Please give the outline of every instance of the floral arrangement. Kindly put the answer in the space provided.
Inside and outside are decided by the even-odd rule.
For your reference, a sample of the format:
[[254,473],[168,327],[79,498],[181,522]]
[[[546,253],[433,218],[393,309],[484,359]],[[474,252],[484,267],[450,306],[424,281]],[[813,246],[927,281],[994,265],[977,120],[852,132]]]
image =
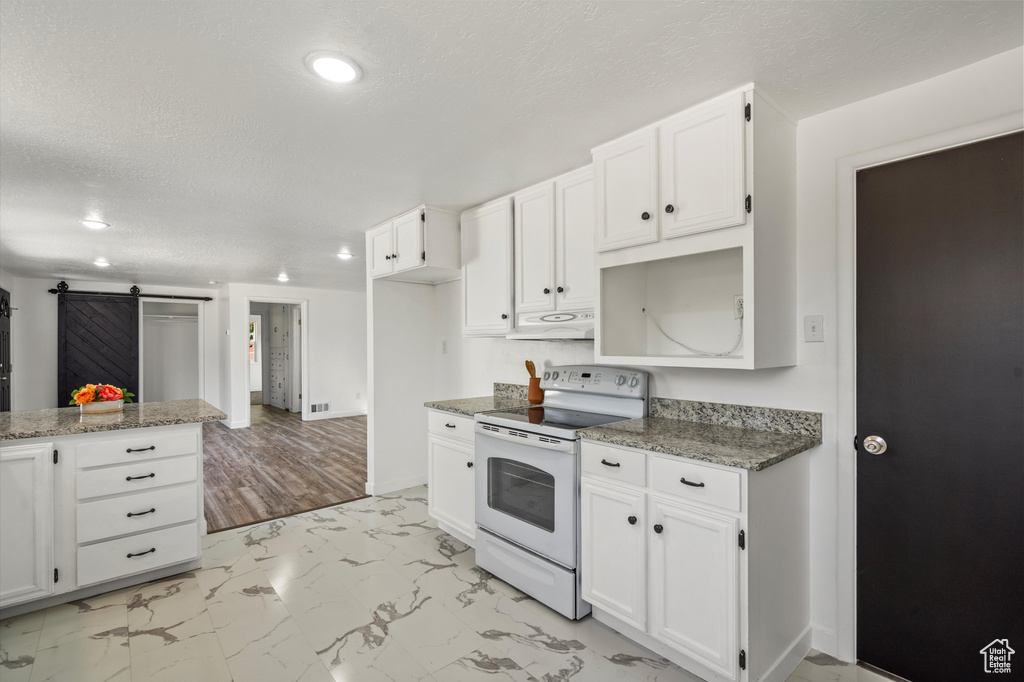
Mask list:
[[112,385],[95,384],[88,384],[72,392],[72,399],[68,405],[82,405],[97,402],[102,402],[122,400],[131,404],[131,399],[135,394],[116,387]]

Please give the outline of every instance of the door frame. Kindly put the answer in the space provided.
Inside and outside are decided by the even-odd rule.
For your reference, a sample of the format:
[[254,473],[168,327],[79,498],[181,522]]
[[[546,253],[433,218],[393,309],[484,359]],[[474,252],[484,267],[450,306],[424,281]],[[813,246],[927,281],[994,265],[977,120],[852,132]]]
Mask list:
[[[308,299],[253,296],[244,296],[246,340],[247,339],[248,321],[252,303],[268,303],[300,306],[300,318],[305,328],[300,336],[300,386],[305,390],[309,385],[308,377],[309,367],[309,360]],[[247,350],[245,356],[244,388],[245,392],[244,409],[244,420],[242,424],[232,425],[232,428],[245,428],[251,426],[251,405],[249,401],[249,396],[251,392],[248,357]],[[309,400],[301,400],[301,420],[306,421],[310,420]]]
[[856,543],[857,537],[856,518],[856,454],[852,441],[856,433],[856,173],[860,170],[945,150],[1024,130],[1022,110],[999,117],[841,158],[837,162],[837,426],[837,514],[836,543],[837,591],[836,656],[843,661],[856,661]]

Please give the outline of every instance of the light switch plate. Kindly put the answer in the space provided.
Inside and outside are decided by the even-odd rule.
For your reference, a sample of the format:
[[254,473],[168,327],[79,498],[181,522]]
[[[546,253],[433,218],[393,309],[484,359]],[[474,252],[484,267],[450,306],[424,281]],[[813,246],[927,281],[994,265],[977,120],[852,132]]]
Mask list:
[[811,315],[804,317],[804,322],[805,342],[824,342],[823,325],[823,315]]

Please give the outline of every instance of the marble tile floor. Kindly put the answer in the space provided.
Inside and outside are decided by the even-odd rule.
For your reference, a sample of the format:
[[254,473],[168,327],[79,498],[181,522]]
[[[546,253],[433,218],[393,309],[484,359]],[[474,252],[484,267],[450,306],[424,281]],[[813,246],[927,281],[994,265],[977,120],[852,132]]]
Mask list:
[[[203,569],[0,621],[0,681],[5,682],[221,682],[372,682],[385,681],[456,682],[472,680],[530,682],[695,682],[694,677],[590,618],[572,623],[474,565],[473,550],[437,528],[427,514],[425,487],[420,487],[204,537]],[[812,651],[791,677],[789,682],[877,682],[882,678]]]

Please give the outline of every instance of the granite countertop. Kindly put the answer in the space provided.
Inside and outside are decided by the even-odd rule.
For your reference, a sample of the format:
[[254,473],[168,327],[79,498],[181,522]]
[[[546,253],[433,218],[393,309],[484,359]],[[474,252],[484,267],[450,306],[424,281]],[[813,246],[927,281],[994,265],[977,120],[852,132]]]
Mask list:
[[759,471],[821,444],[820,434],[813,435],[760,430],[749,428],[695,422],[665,417],[649,417],[617,422],[580,431],[580,436],[586,440],[597,441],[754,471]]
[[472,417],[476,413],[500,410],[506,410],[529,406],[528,401],[498,396],[484,396],[480,397],[467,398],[443,401],[425,402],[424,406],[431,409],[463,415]]
[[122,412],[102,414],[82,414],[77,406],[20,412],[0,413],[0,441],[45,437],[55,437],[87,433],[205,422],[227,419],[225,414],[202,399],[126,404]]

